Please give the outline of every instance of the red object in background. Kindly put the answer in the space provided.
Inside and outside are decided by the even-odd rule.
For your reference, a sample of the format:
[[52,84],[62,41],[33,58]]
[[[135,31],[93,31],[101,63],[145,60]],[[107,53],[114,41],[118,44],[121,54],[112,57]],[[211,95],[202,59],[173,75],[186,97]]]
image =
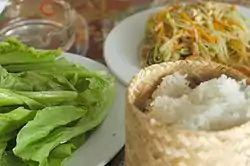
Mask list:
[[42,13],[43,14],[46,16],[50,17],[54,15],[55,13],[54,7],[52,3],[54,3],[49,0],[43,0],[43,1],[40,6],[40,10]]

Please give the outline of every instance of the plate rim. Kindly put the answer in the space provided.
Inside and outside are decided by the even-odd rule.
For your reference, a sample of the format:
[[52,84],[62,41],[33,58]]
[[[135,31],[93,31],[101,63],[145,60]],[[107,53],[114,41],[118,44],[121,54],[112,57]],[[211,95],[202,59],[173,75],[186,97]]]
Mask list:
[[[116,76],[121,83],[126,86],[128,86],[130,82],[129,80],[125,78],[116,72],[116,67],[111,67],[115,64],[116,64],[112,58],[110,58],[110,56],[107,50],[108,50],[111,40],[116,32],[117,31],[124,25],[127,21],[137,17],[146,13],[153,12],[157,10],[158,8],[158,10],[163,7],[157,7],[155,8],[143,10],[141,11],[131,15],[122,20],[119,24],[114,27],[108,35],[104,43],[104,53],[103,55],[106,63],[109,69],[112,73],[112,74]],[[127,66],[123,64],[124,65],[119,67],[123,68],[121,67],[126,67]]]

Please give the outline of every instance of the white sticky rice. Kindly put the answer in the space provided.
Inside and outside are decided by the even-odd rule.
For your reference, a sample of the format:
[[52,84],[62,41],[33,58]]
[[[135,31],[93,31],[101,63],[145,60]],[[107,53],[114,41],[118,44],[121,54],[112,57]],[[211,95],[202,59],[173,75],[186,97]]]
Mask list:
[[218,78],[207,81],[202,83],[192,90],[189,86],[189,81],[186,79],[187,75],[181,75],[177,72],[172,75],[166,76],[152,95],[152,101],[149,106],[151,111],[147,114],[156,120],[173,127],[178,128],[196,130],[221,130],[226,129],[243,124],[250,119],[250,99],[248,94],[250,94],[250,87],[246,86],[244,81],[237,81],[224,75]]

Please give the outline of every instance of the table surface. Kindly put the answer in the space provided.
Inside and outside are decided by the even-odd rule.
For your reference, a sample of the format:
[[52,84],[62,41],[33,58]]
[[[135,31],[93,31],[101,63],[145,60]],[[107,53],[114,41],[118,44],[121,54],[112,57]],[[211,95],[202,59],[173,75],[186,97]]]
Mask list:
[[[167,3],[179,1],[177,0],[66,0],[74,7],[81,17],[84,17],[87,21],[88,26],[89,30],[89,48],[87,52],[84,56],[88,57],[95,60],[105,64],[103,56],[103,52],[102,48],[106,37],[113,27],[120,21],[130,15],[141,10],[156,6],[162,5]],[[124,147],[111,162],[106,165],[108,166],[123,166],[124,152]],[[77,49],[76,45],[81,47],[81,42],[84,35],[87,35],[82,33],[80,28],[80,30],[77,34],[76,39],[76,43],[75,48],[68,51],[71,52],[81,54],[81,51],[76,51]],[[250,0],[220,0],[220,2],[234,3],[239,4],[246,6],[250,6]],[[185,0],[188,2],[194,2],[197,0]],[[219,1],[215,0],[213,1]]]

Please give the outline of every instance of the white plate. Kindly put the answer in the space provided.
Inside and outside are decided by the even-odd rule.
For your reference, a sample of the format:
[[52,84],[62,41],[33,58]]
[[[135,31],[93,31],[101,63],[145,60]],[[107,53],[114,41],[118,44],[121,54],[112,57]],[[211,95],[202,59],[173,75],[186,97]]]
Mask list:
[[[145,34],[145,28],[146,22],[150,15],[163,8],[161,7],[157,7],[159,8],[154,8],[138,13],[127,18],[114,28],[109,35],[106,40],[104,48],[104,56],[107,64],[111,71],[123,84],[127,86],[134,75],[139,72],[140,68],[138,54],[138,47],[140,43],[143,39]],[[238,6],[238,11],[248,18],[250,18],[250,9],[244,7]]]
[[[125,135],[124,126],[124,118],[125,98],[124,100],[125,92],[125,87],[119,83],[117,83],[117,88],[116,97],[114,103],[112,107],[109,111],[109,113],[106,119],[98,129],[92,133],[88,139],[73,155],[65,164],[65,166],[103,166],[111,160],[117,153],[121,149],[124,144]],[[63,56],[70,61],[84,66],[89,69],[94,71],[97,70],[104,70],[109,71],[106,67],[99,63],[89,59],[76,55],[68,53],[63,53]]]

